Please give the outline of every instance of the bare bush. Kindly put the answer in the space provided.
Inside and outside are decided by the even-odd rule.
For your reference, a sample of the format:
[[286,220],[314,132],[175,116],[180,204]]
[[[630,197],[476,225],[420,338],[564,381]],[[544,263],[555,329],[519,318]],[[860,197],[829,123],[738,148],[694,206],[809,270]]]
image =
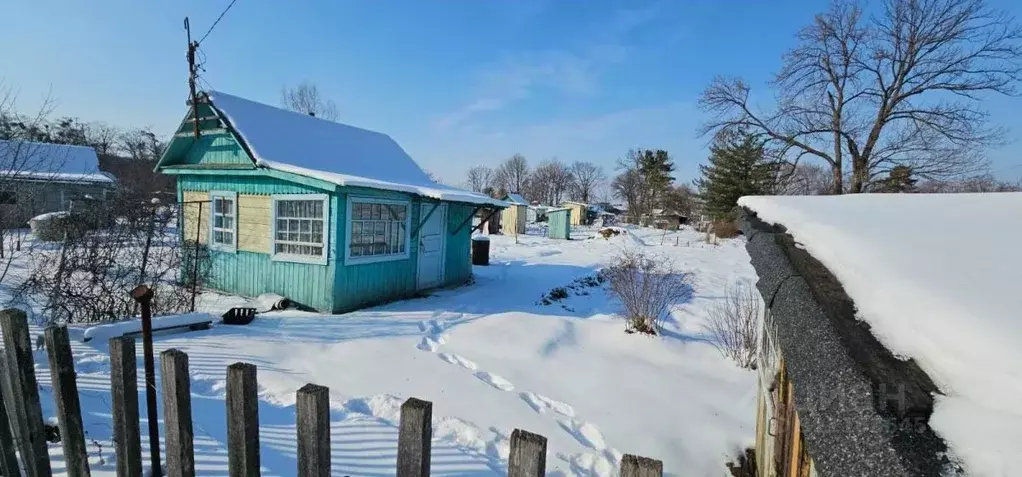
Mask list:
[[687,275],[679,272],[675,269],[673,263],[661,257],[653,257],[636,250],[625,250],[611,266],[605,270],[612,294],[622,302],[627,315],[627,332],[639,332],[647,334],[659,334],[672,305],[685,301],[691,296],[691,287]]
[[167,206],[132,195],[124,194],[85,210],[72,212],[64,239],[54,246],[31,255],[31,274],[17,290],[17,299],[39,304],[46,322],[87,323],[113,321],[135,314],[135,304],[128,294],[138,284],[145,284],[155,291],[152,305],[154,314],[178,313],[190,309],[192,287],[187,283],[194,274],[200,284],[208,272],[208,254],[202,246],[182,244],[176,230],[177,214],[176,206]]
[[716,237],[725,239],[737,236],[740,232],[737,222],[734,220],[718,220],[713,222],[712,227],[713,232]]
[[711,308],[705,329],[711,338],[711,344],[726,358],[732,359],[742,368],[756,369],[758,325],[760,310],[760,298],[753,288],[743,283],[738,283],[726,289],[723,299]]

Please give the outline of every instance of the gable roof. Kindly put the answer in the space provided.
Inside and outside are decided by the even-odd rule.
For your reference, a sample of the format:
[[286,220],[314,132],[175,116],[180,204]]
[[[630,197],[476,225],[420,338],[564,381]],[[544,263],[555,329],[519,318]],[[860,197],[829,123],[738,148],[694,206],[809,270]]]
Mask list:
[[211,106],[250,151],[257,166],[313,178],[340,185],[406,192],[436,199],[485,205],[506,206],[504,202],[479,194],[435,183],[396,142],[388,135],[279,108],[220,92],[209,92],[208,97]]
[[90,147],[17,140],[0,140],[0,175],[13,179],[44,181],[98,183],[114,184],[115,180],[110,175],[100,171],[98,158],[94,149]]
[[505,195],[504,200],[512,204],[519,205],[524,205],[528,206],[529,202],[520,194],[514,193],[509,193]]

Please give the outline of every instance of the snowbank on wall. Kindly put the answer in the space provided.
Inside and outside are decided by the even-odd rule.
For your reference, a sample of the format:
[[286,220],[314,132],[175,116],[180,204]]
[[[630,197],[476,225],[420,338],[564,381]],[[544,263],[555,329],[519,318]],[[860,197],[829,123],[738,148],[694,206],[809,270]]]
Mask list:
[[1022,293],[1018,290],[1022,282],[1022,193],[980,194],[871,194],[819,197],[743,197],[739,202],[767,222],[782,225],[835,275],[856,305],[859,318],[869,323],[878,339],[897,355],[914,358],[946,395],[936,397],[935,411],[929,423],[944,438],[972,476],[1014,476],[1022,466],[1022,324]]
[[[123,321],[93,326],[86,328],[82,337],[84,341],[98,340],[102,341],[132,333],[141,333],[142,322],[138,319],[132,319]],[[163,329],[208,323],[212,322],[212,317],[206,313],[188,313],[188,314],[153,317],[152,323],[155,332]]]
[[485,195],[436,184],[395,141],[388,135],[286,110],[219,92],[211,92],[210,99],[216,110],[226,118],[248,146],[259,166],[321,180],[342,186],[371,188],[411,193],[440,200],[507,206],[504,202]]

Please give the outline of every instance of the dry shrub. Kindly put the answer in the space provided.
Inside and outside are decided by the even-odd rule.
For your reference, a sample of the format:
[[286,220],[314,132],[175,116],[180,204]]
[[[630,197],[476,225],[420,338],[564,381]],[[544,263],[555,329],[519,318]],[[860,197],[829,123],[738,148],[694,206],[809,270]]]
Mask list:
[[612,237],[612,236],[616,236],[622,233],[623,231],[617,229],[611,228],[604,228],[598,232],[603,238],[608,239]]
[[175,226],[177,220],[176,205],[166,206],[140,198],[125,195],[115,197],[98,207],[72,215],[70,224],[75,230],[46,250],[37,250],[31,257],[31,274],[17,290],[17,299],[38,304],[46,322],[88,323],[118,320],[134,313],[136,304],[129,296],[129,291],[139,284],[145,284],[154,290],[152,305],[154,314],[176,313],[189,310],[192,288],[181,280],[182,270],[191,271],[193,263],[197,265],[197,284],[203,283],[209,269],[209,256],[204,247],[181,243]]
[[710,309],[706,330],[710,336],[711,344],[725,357],[733,360],[742,368],[756,369],[758,323],[760,311],[760,301],[757,292],[751,287],[743,283],[727,287],[723,298]]
[[638,250],[625,250],[611,266],[605,269],[611,293],[621,301],[627,314],[628,332],[639,332],[647,334],[657,334],[661,331],[664,319],[669,315],[671,305],[687,300],[691,295],[691,288],[687,275],[678,272],[670,261],[660,257],[651,257]]
[[732,220],[719,220],[712,223],[712,230],[715,236],[718,238],[726,239],[735,237],[741,232],[736,221]]

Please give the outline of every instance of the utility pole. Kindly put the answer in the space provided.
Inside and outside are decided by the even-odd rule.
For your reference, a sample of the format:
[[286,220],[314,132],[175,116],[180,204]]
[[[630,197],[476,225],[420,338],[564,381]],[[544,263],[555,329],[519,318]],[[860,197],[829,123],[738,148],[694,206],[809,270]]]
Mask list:
[[189,68],[189,78],[188,80],[190,92],[190,100],[193,114],[194,130],[194,134],[197,140],[200,136],[200,130],[198,110],[198,99],[196,91],[197,66],[195,62],[195,53],[198,47],[198,42],[191,40],[189,20],[187,16],[184,20],[184,26],[186,31],[188,44],[187,57]]

